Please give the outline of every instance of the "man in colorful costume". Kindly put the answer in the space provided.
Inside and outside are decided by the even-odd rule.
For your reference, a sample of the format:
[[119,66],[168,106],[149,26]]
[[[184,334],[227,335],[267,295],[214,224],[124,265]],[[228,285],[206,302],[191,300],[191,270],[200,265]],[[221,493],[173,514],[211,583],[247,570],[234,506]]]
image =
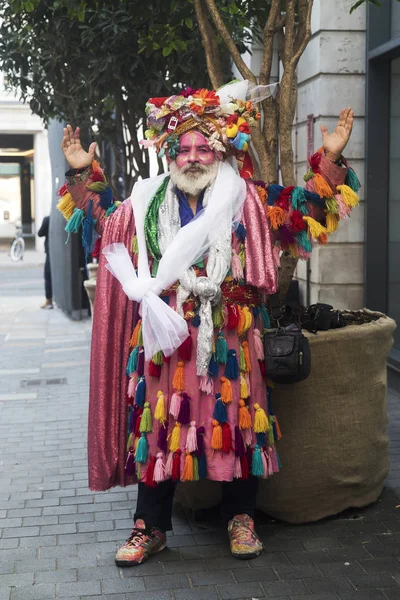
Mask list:
[[271,389],[263,362],[262,332],[269,327],[268,296],[276,292],[280,250],[307,259],[315,243],[325,244],[328,236],[357,203],[358,180],[341,155],[351,133],[354,115],[350,108],[342,111],[336,130],[331,135],[323,128],[324,148],[311,158],[305,187],[284,187],[251,181],[251,162],[248,157],[251,127],[260,116],[255,99],[261,90],[250,90],[247,82],[237,82],[215,91],[189,89],[172,97],[150,99],[147,105],[148,127],[145,145],[155,147],[159,156],[166,156],[170,173],[136,183],[131,198],[122,203],[115,202],[102,169],[94,159],[96,143],[86,153],[81,146],[78,131],[66,126],[62,147],[70,167],[58,207],[68,220],[66,231],[75,233],[82,227],[82,242],[88,254],[95,246],[100,258],[93,323],[88,445],[90,489],[99,491],[138,482],[138,499],[132,534],[115,556],[118,566],[135,566],[166,547],[166,531],[171,529],[171,510],[176,483],[206,478],[223,483],[222,513],[228,525],[231,553],[238,558],[253,558],[264,549],[254,529],[254,511],[259,478],[272,476],[281,467],[275,444],[281,434],[272,406]]

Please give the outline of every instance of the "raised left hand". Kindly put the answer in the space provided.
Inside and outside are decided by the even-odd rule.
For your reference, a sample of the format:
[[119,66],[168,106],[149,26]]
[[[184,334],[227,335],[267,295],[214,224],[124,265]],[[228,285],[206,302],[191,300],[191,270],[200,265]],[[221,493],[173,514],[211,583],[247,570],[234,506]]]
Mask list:
[[321,131],[323,139],[323,144],[326,156],[334,162],[339,159],[342,154],[344,149],[348,142],[351,134],[354,120],[354,111],[349,107],[342,110],[336,127],[334,131],[330,133],[325,125],[321,125]]

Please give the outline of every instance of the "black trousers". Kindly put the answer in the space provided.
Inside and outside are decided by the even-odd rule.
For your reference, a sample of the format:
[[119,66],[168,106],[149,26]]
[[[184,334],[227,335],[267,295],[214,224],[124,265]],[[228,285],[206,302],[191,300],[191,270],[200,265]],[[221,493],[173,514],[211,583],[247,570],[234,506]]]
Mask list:
[[51,278],[50,261],[49,256],[46,252],[46,256],[44,268],[45,292],[45,296],[47,300],[51,300],[52,298],[52,283]]
[[[173,529],[171,519],[173,500],[176,484],[171,480],[167,480],[159,484],[154,488],[147,486],[143,483],[138,483],[138,490],[137,507],[133,520],[142,519],[148,528],[155,527],[165,532]],[[221,509],[223,519],[226,524],[233,516],[240,514],[247,514],[254,519],[256,500],[258,488],[258,477],[251,477],[247,480],[240,480],[236,479],[231,482],[223,482],[223,487]]]

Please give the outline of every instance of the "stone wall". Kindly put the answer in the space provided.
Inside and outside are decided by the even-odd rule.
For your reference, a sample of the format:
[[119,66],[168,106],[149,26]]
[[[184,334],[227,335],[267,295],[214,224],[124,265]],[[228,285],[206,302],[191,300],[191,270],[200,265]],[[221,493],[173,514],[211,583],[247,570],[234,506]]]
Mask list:
[[[365,8],[359,9],[350,15],[351,0],[339,0],[332,2],[316,0],[313,11],[312,26],[313,35],[308,47],[300,62],[298,70],[298,91],[297,118],[293,130],[293,143],[299,185],[303,183],[303,175],[307,168],[307,116],[312,114],[314,118],[314,151],[321,145],[320,124],[324,123],[332,131],[342,107],[352,106],[356,114],[356,118],[351,141],[345,153],[363,183],[364,181],[365,62],[365,31],[366,25]],[[363,186],[360,191],[361,202],[348,221],[342,222],[339,230],[332,235],[328,246],[315,248],[309,264],[309,303],[327,302],[338,308],[359,308],[363,306],[363,284],[364,262],[363,256],[364,236]],[[303,302],[307,302],[307,263],[300,261],[297,271]]]

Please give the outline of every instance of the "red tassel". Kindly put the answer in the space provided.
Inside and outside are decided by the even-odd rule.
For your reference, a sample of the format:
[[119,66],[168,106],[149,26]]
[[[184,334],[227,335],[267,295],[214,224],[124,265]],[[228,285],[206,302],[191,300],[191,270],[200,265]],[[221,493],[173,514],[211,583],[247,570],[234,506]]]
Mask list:
[[228,316],[227,327],[228,330],[233,330],[237,328],[239,321],[239,313],[238,308],[236,305],[230,304],[227,308],[228,312]]
[[260,360],[258,361],[260,370],[262,375],[265,377],[267,376],[267,374],[264,360]]
[[59,189],[58,194],[60,197],[65,195],[66,193],[67,195],[68,189],[67,184],[65,184]]
[[171,356],[165,357],[167,356],[163,355],[163,363],[169,364],[171,359]]
[[189,335],[186,339],[181,345],[178,349],[178,354],[180,359],[188,362],[191,360],[192,348],[192,339],[189,331]]
[[306,229],[307,225],[303,219],[303,215],[300,211],[296,210],[293,210],[291,217],[291,230],[293,233],[297,233],[302,231]]
[[311,168],[314,173],[319,173],[320,171],[320,164],[322,156],[321,152],[316,152],[315,154],[310,157],[310,166]]
[[291,195],[294,189],[294,186],[290,186],[288,187],[283,189],[278,198],[276,205],[282,208],[286,211],[290,210],[289,209],[289,206]]
[[96,170],[92,171],[90,178],[92,182],[104,182],[104,177],[103,173],[99,170]]
[[175,481],[179,481],[180,479],[180,471],[181,455],[181,451],[179,448],[174,454],[173,458],[172,475],[172,480]]
[[222,430],[222,451],[226,453],[230,452],[232,448],[232,439],[231,428],[228,422],[221,424]]
[[157,365],[151,360],[150,359],[149,368],[149,376],[157,378],[160,378],[162,365]]
[[139,408],[137,412],[137,416],[135,426],[135,437],[141,437],[140,427],[141,417],[143,412],[143,408]]
[[249,477],[249,469],[247,457],[245,454],[244,456],[240,457],[240,461],[241,465],[242,475],[241,479],[243,480],[247,480]]
[[154,473],[156,461],[156,457],[154,455],[150,457],[150,461],[147,470],[146,474],[145,485],[151,487],[156,487],[157,484],[154,480]]

